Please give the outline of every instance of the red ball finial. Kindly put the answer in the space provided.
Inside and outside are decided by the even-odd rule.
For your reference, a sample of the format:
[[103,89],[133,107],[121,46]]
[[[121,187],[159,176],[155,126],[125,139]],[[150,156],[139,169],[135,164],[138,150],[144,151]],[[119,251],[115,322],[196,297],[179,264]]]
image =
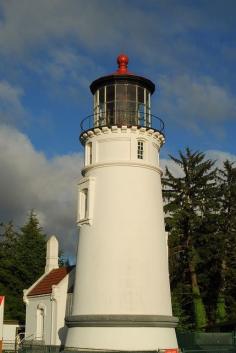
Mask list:
[[123,74],[127,73],[127,69],[129,60],[128,56],[124,54],[120,54],[117,58],[118,68],[117,72],[120,74]]

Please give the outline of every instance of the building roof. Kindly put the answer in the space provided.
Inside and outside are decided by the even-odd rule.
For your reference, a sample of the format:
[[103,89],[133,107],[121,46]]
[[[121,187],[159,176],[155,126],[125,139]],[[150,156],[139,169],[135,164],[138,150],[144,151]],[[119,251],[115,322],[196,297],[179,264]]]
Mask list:
[[56,269],[51,270],[46,276],[42,278],[42,280],[37,283],[31,290],[28,294],[28,296],[33,296],[46,294],[50,294],[52,291],[52,286],[57,284],[61,282],[66,275],[75,267],[73,266],[69,266],[67,267],[63,267]]

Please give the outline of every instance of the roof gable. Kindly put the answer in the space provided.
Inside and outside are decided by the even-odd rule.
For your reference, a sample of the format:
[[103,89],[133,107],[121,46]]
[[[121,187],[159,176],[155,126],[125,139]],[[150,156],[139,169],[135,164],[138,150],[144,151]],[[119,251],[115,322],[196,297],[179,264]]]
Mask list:
[[65,277],[74,267],[75,266],[70,266],[68,267],[63,267],[56,269],[51,270],[46,276],[42,278],[42,280],[37,283],[30,291],[27,295],[30,296],[34,296],[39,295],[48,294],[52,293],[52,286],[55,285],[59,284]]

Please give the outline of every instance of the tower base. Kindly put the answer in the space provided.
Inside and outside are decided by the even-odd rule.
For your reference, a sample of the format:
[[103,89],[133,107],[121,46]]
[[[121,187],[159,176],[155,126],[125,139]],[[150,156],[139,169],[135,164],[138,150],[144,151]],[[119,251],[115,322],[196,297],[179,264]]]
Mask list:
[[66,322],[68,329],[65,351],[91,351],[98,350],[104,352],[112,351],[133,352],[148,352],[161,351],[167,349],[176,349],[178,346],[176,338],[175,329],[177,325],[178,319],[172,316],[158,315],[80,315],[67,318]]

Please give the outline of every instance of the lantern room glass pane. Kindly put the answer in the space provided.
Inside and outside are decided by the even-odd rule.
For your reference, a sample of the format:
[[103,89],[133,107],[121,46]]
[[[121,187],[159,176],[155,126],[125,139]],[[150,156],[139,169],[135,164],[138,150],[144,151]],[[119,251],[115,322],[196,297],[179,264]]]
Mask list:
[[143,103],[144,103],[144,88],[140,87],[138,87],[138,102]]
[[111,102],[115,100],[115,86],[113,85],[109,86],[107,86],[106,89],[106,102]]
[[126,101],[126,97],[127,87],[125,84],[121,85],[123,84],[120,84],[116,85],[116,100],[118,101],[122,101],[122,102]]
[[129,125],[137,125],[137,117],[136,106],[136,102],[128,101],[127,104],[126,117],[128,126]]
[[135,102],[136,100],[136,85],[128,85],[127,88],[127,100],[130,101],[131,101]]
[[126,110],[127,112],[127,102],[125,101],[116,101],[116,110],[117,114],[119,112],[120,114],[125,112]]
[[138,101],[138,125],[144,126],[146,125],[145,122],[145,105],[143,103],[139,103]]
[[149,108],[149,102],[150,94],[146,89],[146,107]]
[[150,104],[150,94],[146,89],[146,125],[149,127],[151,127],[151,119]]
[[101,89],[100,87],[99,94],[99,102],[100,104],[105,102],[105,89],[103,86]]
[[107,103],[107,118],[108,124],[113,125],[115,125],[115,105],[114,100],[113,102]]

